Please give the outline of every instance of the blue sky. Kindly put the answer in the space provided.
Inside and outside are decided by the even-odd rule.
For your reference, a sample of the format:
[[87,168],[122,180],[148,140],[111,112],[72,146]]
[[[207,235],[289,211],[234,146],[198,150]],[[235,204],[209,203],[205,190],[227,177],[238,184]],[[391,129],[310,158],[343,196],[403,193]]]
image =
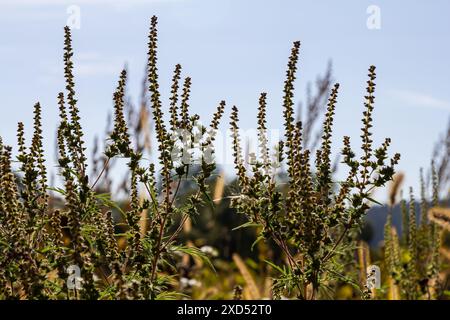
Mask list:
[[[129,93],[137,99],[146,59],[146,45],[150,17],[155,14],[159,17],[159,68],[163,93],[167,98],[173,66],[177,63],[183,64],[183,73],[192,77],[192,110],[208,120],[220,99],[225,99],[228,107],[221,129],[227,129],[229,110],[233,104],[240,107],[242,128],[254,128],[259,92],[268,91],[270,127],[276,129],[282,126],[281,100],[285,69],[292,42],[299,39],[302,43],[295,101],[301,101],[304,97],[306,83],[325,70],[328,60],[332,59],[334,79],[341,84],[335,120],[335,147],[340,148],[342,135],[351,135],[357,148],[367,69],[372,64],[377,66],[377,88],[374,118],[374,140],[379,143],[386,135],[393,139],[391,150],[403,154],[399,169],[406,173],[406,185],[417,186],[419,168],[429,166],[433,145],[445,128],[450,116],[450,46],[449,42],[450,22],[450,2],[445,0],[425,1],[383,1],[379,0],[313,1],[132,0],[124,1],[90,0],[22,0],[10,1],[0,0],[0,60],[2,76],[0,81],[0,134],[6,143],[14,144],[17,121],[23,121],[30,132],[33,104],[39,100],[43,107],[46,143],[48,158],[53,164],[53,144],[57,118],[56,94],[64,87],[62,56],[63,29],[68,17],[66,10],[69,5],[78,5],[81,10],[81,29],[73,31],[76,71],[76,88],[87,142],[92,141],[95,134],[103,132],[107,113],[112,107],[111,98],[120,71],[126,62],[129,70]],[[366,25],[368,15],[366,11],[369,5],[378,5],[381,15],[381,30],[369,30]],[[384,192],[376,196],[384,201]]]

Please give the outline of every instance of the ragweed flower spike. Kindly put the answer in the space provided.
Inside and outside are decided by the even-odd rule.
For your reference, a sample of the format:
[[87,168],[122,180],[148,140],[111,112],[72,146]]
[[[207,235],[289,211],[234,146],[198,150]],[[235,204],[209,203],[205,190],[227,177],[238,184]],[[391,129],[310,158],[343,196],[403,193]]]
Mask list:
[[220,120],[224,112],[226,103],[224,102],[226,101],[222,100],[217,108],[215,113],[213,114],[213,118],[210,125],[210,129],[215,131],[218,130],[218,125],[219,127]]
[[242,159],[242,154],[241,141],[239,133],[239,125],[238,108],[235,106],[233,106],[232,109],[230,125],[232,134],[233,154],[235,166],[238,175],[241,188],[246,188],[248,183],[248,179],[246,175],[246,171],[243,158]]
[[38,169],[39,175],[39,193],[40,191],[39,199],[40,201],[39,206],[43,216],[47,207],[48,201],[47,186],[47,174],[44,157],[42,130],[41,117],[41,107],[39,103],[36,103],[34,110],[34,132],[32,140],[32,144],[30,154],[35,164]]
[[268,145],[267,133],[266,118],[266,110],[267,104],[266,100],[267,96],[267,93],[261,93],[259,101],[258,114],[257,113],[258,123],[258,137],[260,156],[261,156],[264,170],[264,174],[267,176],[269,175],[270,159]]
[[183,91],[181,99],[181,113],[180,128],[185,129],[189,132],[192,130],[191,122],[189,121],[190,117],[189,112],[189,100],[190,96],[191,78],[186,76],[183,87]]
[[122,155],[127,158],[131,157],[132,153],[133,153],[124,114],[124,104],[125,90],[127,75],[125,68],[121,73],[117,88],[113,96],[114,106],[114,127],[110,137],[113,143],[109,147],[105,154],[109,159],[117,155]]
[[70,129],[66,132],[68,143],[71,147],[72,156],[74,161],[80,174],[80,179],[83,181],[85,192],[87,192],[86,164],[87,160],[85,154],[85,150],[83,138],[83,131],[80,122],[79,110],[77,106],[77,101],[75,97],[75,87],[73,71],[73,61],[72,63],[73,52],[71,34],[70,28],[67,26],[63,29],[65,30],[64,53],[64,74],[66,82],[67,98],[67,102],[69,106],[70,122],[69,127]]
[[370,130],[372,127],[372,114],[374,107],[374,101],[375,99],[374,94],[376,85],[373,81],[376,79],[375,66],[371,66],[369,69],[369,79],[367,82],[367,94],[365,97],[366,100],[364,104],[365,106],[365,110],[363,113],[363,118],[362,120],[363,126],[361,130],[362,132],[361,139],[362,137],[362,145],[363,155],[361,158],[361,163],[362,167],[361,172],[361,180],[360,189],[362,190],[368,178],[370,163],[370,158],[372,150],[372,134]]
[[175,132],[178,128],[179,127],[178,106],[178,97],[179,83],[181,71],[181,64],[176,64],[172,80],[171,94],[170,101],[170,120],[171,130]]
[[293,173],[290,167],[294,160],[294,148],[295,148],[293,139],[295,123],[294,125],[294,102],[293,100],[294,84],[296,77],[297,66],[300,44],[299,40],[293,43],[293,47],[291,51],[291,55],[287,66],[286,77],[284,88],[283,106],[284,110],[283,112],[285,123],[284,122],[287,151],[287,157],[288,173],[291,178],[293,177]]
[[215,169],[215,165],[213,160],[214,152],[213,144],[218,128],[221,119],[224,112],[225,107],[226,103],[222,100],[216,110],[214,114],[209,127],[209,131],[206,131],[206,128],[204,128],[206,136],[206,138],[201,147],[202,157],[206,162],[209,166],[207,171],[209,172],[208,176]]
[[24,124],[21,122],[18,123],[17,134],[17,138],[19,150],[18,149],[19,153],[18,159],[22,164],[23,165],[25,161],[26,163],[25,157],[26,159],[26,150],[24,134]]
[[166,191],[165,204],[165,211],[171,211],[170,200],[172,179],[170,171],[171,163],[171,151],[173,144],[168,134],[163,118],[162,105],[160,97],[158,78],[157,67],[157,16],[152,16],[151,23],[148,46],[148,76],[149,90],[151,94],[151,104],[153,111],[153,119],[155,123],[156,136],[158,143],[158,147],[160,163],[162,167],[163,187]]
[[409,252],[411,259],[409,265],[409,271],[411,272],[411,276],[415,279],[417,276],[416,264],[417,262],[417,229],[416,212],[415,205],[416,205],[412,187],[410,189],[410,193],[409,214],[409,237],[408,235],[409,243]]
[[316,191],[319,193],[324,206],[328,206],[331,202],[329,196],[332,181],[331,172],[331,161],[330,157],[331,153],[331,145],[332,129],[335,111],[335,107],[337,100],[339,85],[337,82],[333,88],[328,102],[328,106],[323,125],[322,145],[316,160],[318,185]]

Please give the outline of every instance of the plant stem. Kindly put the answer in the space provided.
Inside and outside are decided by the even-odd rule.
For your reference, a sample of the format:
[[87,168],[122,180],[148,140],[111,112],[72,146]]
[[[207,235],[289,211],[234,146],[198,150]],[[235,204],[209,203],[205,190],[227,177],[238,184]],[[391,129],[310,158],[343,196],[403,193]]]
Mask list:
[[91,189],[95,189],[94,188],[98,182],[101,177],[104,173],[109,163],[110,159],[110,157],[108,157],[104,164],[104,165],[100,173],[96,179],[91,187]]

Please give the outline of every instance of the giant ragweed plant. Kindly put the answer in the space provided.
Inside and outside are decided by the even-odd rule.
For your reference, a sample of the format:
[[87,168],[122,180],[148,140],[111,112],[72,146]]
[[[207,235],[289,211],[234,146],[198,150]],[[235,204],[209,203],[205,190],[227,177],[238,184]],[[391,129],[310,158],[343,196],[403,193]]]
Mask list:
[[[373,201],[371,194],[374,190],[392,179],[395,167],[401,155],[396,154],[390,159],[387,152],[391,141],[388,137],[380,147],[374,149],[371,130],[375,96],[375,66],[369,68],[369,77],[362,120],[361,137],[361,158],[357,157],[351,146],[349,137],[343,138],[342,161],[348,168],[348,174],[345,181],[334,181],[332,176],[331,153],[331,139],[335,108],[338,96],[339,84],[333,86],[328,102],[323,127],[321,143],[315,154],[314,168],[311,160],[312,156],[309,149],[303,146],[303,134],[302,121],[294,121],[294,85],[300,46],[300,42],[294,42],[287,69],[283,100],[284,116],[284,138],[276,147],[275,157],[271,157],[268,142],[266,124],[266,93],[262,93],[259,101],[258,124],[259,157],[250,157],[251,174],[248,174],[247,165],[244,161],[240,141],[238,118],[238,108],[232,107],[231,124],[235,164],[240,188],[239,193],[232,198],[232,206],[248,217],[249,221],[245,226],[257,226],[261,232],[258,240],[271,240],[278,246],[285,256],[285,263],[279,264],[268,262],[279,274],[273,284],[273,294],[275,298],[285,295],[306,299],[314,299],[329,289],[333,280],[350,281],[352,280],[342,275],[340,262],[346,248],[350,248],[363,217]],[[276,169],[281,162],[286,162],[288,178],[287,183],[277,181]]]
[[[170,128],[165,124],[159,88],[157,66],[157,17],[152,17],[148,46],[148,87],[158,147],[158,162],[149,164],[142,158],[142,150],[133,146],[124,113],[127,72],[122,70],[114,96],[114,125],[106,144],[103,167],[98,170],[98,175],[90,179],[87,168],[88,164],[75,89],[72,58],[73,54],[70,28],[65,27],[64,58],[65,91],[58,95],[60,121],[57,132],[57,142],[59,174],[63,183],[63,188],[49,188],[43,150],[41,119],[41,106],[37,103],[34,108],[34,131],[30,147],[26,146],[24,124],[18,124],[18,154],[19,172],[14,173],[11,147],[0,144],[0,298],[7,299],[159,299],[176,297],[178,293],[171,291],[173,279],[177,272],[174,265],[179,253],[188,254],[207,259],[199,249],[178,244],[176,240],[187,219],[197,214],[197,208],[206,200],[210,202],[206,182],[215,169],[212,146],[225,105],[224,101],[220,102],[209,127],[199,124],[199,116],[190,114],[189,102],[191,79],[186,77],[183,85],[178,84],[181,77],[181,65],[175,65],[170,101]],[[98,188],[112,158],[125,158],[130,172],[128,204],[125,209],[114,203],[108,194],[97,193]],[[177,202],[178,190],[188,180],[195,180],[195,190],[183,205]],[[59,194],[61,205],[50,204],[49,189]],[[113,219],[112,209],[121,214],[120,225]],[[116,229],[123,231],[119,235]]]

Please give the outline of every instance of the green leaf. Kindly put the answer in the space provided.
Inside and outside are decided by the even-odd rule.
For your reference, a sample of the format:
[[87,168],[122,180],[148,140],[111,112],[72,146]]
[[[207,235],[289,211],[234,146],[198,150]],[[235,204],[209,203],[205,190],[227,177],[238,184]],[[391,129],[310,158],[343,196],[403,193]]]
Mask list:
[[381,206],[383,206],[383,204],[372,198],[367,196],[366,199]]
[[95,198],[101,202],[104,206],[114,208],[119,211],[124,218],[126,217],[126,215],[124,211],[122,209],[115,201],[111,200],[111,197],[109,193],[104,193],[100,194],[94,194]]
[[178,246],[171,246],[171,250],[174,251],[178,251],[189,255],[193,257],[196,257],[200,259],[204,262],[216,273],[216,271],[213,265],[207,255],[200,250],[200,249],[196,247]]
[[232,229],[232,231],[234,231],[242,228],[255,227],[262,227],[262,225],[257,223],[251,222],[253,221],[249,221],[239,226]]
[[47,246],[38,251],[42,254],[43,254],[50,251],[58,250],[61,247],[51,246]]
[[259,235],[256,240],[252,243],[251,247],[251,251],[253,251],[254,246],[260,242],[260,241],[265,239],[263,235]]
[[53,191],[58,193],[62,195],[66,195],[66,191],[64,189],[56,187],[47,187],[47,190]]
[[183,298],[189,298],[189,296],[185,295],[185,294],[173,291],[163,292],[165,291],[163,291],[156,296],[155,300],[180,300]]
[[272,262],[264,259],[264,263],[265,262],[273,268],[280,272],[281,274],[286,275],[287,275],[286,271],[279,266],[276,265]]

